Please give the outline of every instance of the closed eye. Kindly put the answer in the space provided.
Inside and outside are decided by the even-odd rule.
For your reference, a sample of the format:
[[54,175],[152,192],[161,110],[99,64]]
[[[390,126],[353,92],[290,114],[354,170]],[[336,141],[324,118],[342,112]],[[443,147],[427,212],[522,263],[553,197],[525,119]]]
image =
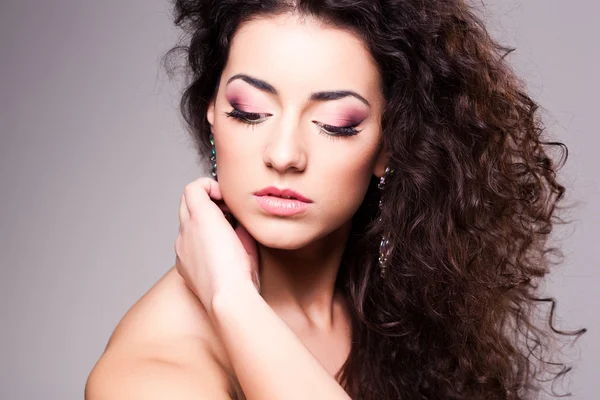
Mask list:
[[356,128],[361,122],[346,126],[335,126],[321,123],[317,121],[311,121],[314,123],[320,128],[320,130],[329,135],[338,136],[352,136],[357,134],[362,130],[357,130]]
[[234,107],[232,111],[223,113],[228,117],[230,117],[242,122],[249,124],[257,124],[263,122],[267,117],[272,116],[272,114],[266,113],[258,113],[248,112],[242,111]]
[[[246,112],[234,107],[231,111],[223,113],[228,117],[233,118],[241,122],[252,125],[258,124],[264,121],[273,114],[263,113]],[[322,133],[332,136],[352,136],[357,134],[362,130],[357,130],[356,128],[361,122],[345,126],[337,126],[326,124],[313,120],[312,122],[317,125]]]

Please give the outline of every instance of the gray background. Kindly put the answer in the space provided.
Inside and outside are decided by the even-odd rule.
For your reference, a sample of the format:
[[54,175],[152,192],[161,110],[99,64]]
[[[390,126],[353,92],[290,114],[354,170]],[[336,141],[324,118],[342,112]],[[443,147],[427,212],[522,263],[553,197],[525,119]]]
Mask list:
[[[174,263],[173,245],[178,229],[178,201],[185,184],[204,173],[183,130],[177,108],[179,88],[160,70],[159,59],[179,36],[171,26],[168,3],[162,0],[18,0],[0,6],[0,399],[81,399],[87,375],[101,353],[111,332],[123,314]],[[568,188],[568,201],[580,203],[569,215],[574,221],[568,228],[556,230],[567,258],[548,283],[547,291],[559,299],[558,314],[562,328],[588,327],[590,331],[569,354],[578,362],[569,382],[576,399],[598,399],[595,364],[600,363],[597,307],[600,213],[596,208],[600,203],[598,152],[600,141],[597,129],[600,49],[596,25],[600,7],[596,1],[536,0],[496,0],[485,3],[491,31],[505,43],[518,49],[510,59],[527,82],[532,95],[546,108],[545,117],[549,132],[569,146],[571,158],[563,172]]]

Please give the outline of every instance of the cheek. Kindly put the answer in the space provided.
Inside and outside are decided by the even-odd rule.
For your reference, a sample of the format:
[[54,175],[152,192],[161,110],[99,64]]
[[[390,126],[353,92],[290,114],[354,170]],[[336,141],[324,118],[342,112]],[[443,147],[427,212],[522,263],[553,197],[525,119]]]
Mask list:
[[243,126],[239,127],[229,121],[219,126],[219,131],[215,125],[215,138],[217,153],[217,179],[226,204],[231,208],[235,215],[243,199],[247,198],[256,187],[256,149],[251,149],[252,143],[248,140],[243,139],[250,133]]
[[323,176],[323,180],[325,191],[323,192],[325,196],[324,201],[328,208],[327,213],[339,223],[343,223],[353,215],[357,211],[365,196],[372,174],[372,161],[368,159],[358,161],[355,157],[354,162],[348,162],[338,163],[339,167],[334,168],[330,167],[329,172]]
[[215,134],[215,142],[217,154],[218,172],[222,171],[224,175],[230,175],[230,173],[243,173],[251,159],[256,158],[256,150],[255,148],[258,144],[254,128],[224,115],[218,115],[214,128]]
[[350,146],[340,149],[335,148],[335,144],[321,153],[320,158],[320,169],[324,178],[332,185],[332,190],[341,191],[348,193],[360,192],[366,189],[372,175],[375,161],[377,157],[377,143],[370,139],[354,143]]
[[374,130],[368,129],[360,133],[365,135],[365,136],[342,151],[338,152],[329,152],[335,156],[323,161],[329,164],[327,168],[328,174],[327,178],[331,185],[330,192],[339,198],[346,199],[346,201],[352,204],[352,207],[358,209],[363,200],[373,175],[373,170],[377,159],[379,155],[379,137]]

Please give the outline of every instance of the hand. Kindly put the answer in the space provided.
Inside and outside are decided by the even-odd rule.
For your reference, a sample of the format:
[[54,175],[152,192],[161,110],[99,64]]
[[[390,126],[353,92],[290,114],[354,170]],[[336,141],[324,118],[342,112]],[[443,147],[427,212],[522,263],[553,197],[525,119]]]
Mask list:
[[187,185],[181,199],[179,213],[180,225],[179,234],[175,242],[176,268],[187,284],[200,300],[210,315],[212,315],[212,299],[219,291],[231,290],[246,286],[253,286],[259,291],[258,266],[258,255],[255,241],[244,227],[240,224],[234,229],[222,213],[229,211],[223,201],[218,182],[210,178],[200,178]]

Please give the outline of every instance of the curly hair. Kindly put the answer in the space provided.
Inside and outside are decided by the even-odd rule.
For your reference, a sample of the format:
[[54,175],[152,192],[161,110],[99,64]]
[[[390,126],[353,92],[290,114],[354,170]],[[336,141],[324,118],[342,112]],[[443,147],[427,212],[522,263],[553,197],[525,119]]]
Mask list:
[[[541,296],[539,284],[562,252],[548,244],[553,225],[566,222],[556,215],[565,190],[555,176],[569,155],[563,142],[546,141],[538,107],[504,58],[513,50],[495,42],[472,7],[460,0],[175,0],[174,21],[186,34],[183,42],[170,51],[166,59],[183,52],[189,80],[180,105],[201,157],[210,154],[209,129],[205,114],[227,59],[230,42],[240,24],[253,18],[289,13],[311,17],[356,34],[365,42],[379,68],[386,103],[382,118],[383,143],[394,171],[381,194],[374,176],[353,222],[353,227],[335,284],[349,299],[352,318],[352,347],[348,359],[335,377],[353,399],[530,399],[571,369],[563,363],[553,360],[553,344],[561,336],[579,337],[586,330],[562,331],[554,326],[555,299]],[[380,278],[377,267],[378,243],[383,233],[390,234],[391,255],[385,279]],[[551,305],[546,319],[536,320],[536,309],[543,304]],[[561,151],[558,161],[551,155],[553,149]],[[381,195],[384,201],[381,209],[377,206]]]

